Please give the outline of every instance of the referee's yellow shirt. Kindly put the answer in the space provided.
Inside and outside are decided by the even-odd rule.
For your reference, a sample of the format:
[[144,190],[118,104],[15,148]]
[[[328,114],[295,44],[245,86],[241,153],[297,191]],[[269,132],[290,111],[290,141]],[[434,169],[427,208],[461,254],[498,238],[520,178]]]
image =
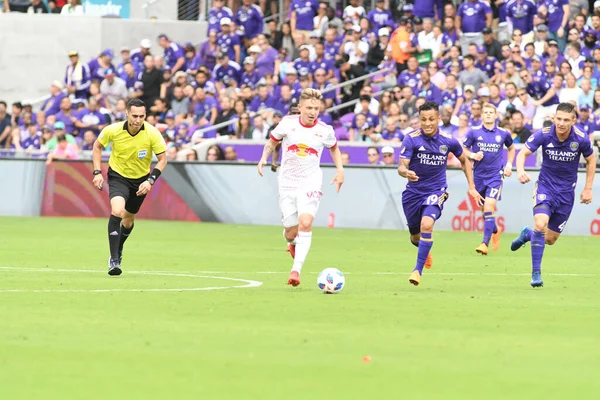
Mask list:
[[134,179],[140,178],[149,174],[152,161],[152,153],[157,155],[166,152],[166,144],[161,134],[158,129],[148,123],[144,122],[139,132],[135,135],[131,135],[127,129],[128,125],[126,121],[112,124],[104,128],[99,135],[98,140],[105,149],[112,141],[112,149],[109,161],[109,166],[117,173],[127,178]]

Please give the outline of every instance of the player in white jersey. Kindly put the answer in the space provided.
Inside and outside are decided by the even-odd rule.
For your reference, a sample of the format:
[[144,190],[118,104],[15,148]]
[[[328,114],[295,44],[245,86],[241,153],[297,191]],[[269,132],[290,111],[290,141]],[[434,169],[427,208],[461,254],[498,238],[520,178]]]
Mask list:
[[319,90],[308,88],[302,91],[298,107],[300,115],[287,115],[271,133],[269,141],[265,146],[262,157],[258,165],[258,173],[263,177],[263,168],[276,146],[281,142],[282,160],[278,178],[279,186],[279,202],[284,228],[284,236],[290,245],[290,252],[295,261],[287,283],[295,287],[300,284],[300,273],[311,245],[312,235],[312,224],[322,196],[322,184],[323,174],[319,164],[324,149],[328,148],[337,169],[336,174],[330,184],[336,183],[336,191],[339,191],[344,181],[344,174],[340,151],[332,127],[319,121],[318,117],[322,96]]

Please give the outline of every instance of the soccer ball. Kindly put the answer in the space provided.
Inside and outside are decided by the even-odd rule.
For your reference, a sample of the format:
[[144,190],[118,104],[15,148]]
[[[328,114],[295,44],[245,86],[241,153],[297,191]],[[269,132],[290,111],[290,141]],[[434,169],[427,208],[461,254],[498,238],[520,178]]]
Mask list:
[[345,278],[342,272],[335,268],[326,268],[318,275],[317,282],[319,289],[325,293],[329,294],[333,294],[338,293],[344,288],[345,282]]

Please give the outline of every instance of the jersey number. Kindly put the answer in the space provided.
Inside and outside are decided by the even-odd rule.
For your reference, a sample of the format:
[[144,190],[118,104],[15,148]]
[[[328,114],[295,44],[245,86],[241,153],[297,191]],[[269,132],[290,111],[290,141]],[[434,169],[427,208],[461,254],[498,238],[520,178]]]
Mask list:
[[499,189],[491,189],[490,192],[490,197],[492,198],[496,198],[499,192]]
[[567,222],[566,220],[565,222],[564,222],[558,226],[559,230],[560,233],[561,231],[561,234],[564,229]]
[[438,196],[434,194],[435,195],[431,195],[427,198],[426,203],[428,205],[437,205],[438,203],[439,198]]

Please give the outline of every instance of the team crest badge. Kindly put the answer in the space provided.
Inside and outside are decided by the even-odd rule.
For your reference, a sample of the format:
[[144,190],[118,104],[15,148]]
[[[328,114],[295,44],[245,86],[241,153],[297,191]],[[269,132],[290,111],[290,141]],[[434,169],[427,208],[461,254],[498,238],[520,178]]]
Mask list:
[[139,159],[143,159],[147,156],[148,152],[149,151],[145,149],[143,150],[139,150],[138,153],[138,157]]
[[577,151],[579,146],[577,142],[572,142],[570,145],[570,149],[573,151]]
[[495,137],[495,141],[498,143],[500,143],[502,139],[503,138],[499,135],[496,135]]
[[538,196],[538,200],[541,201],[547,200],[546,199],[546,195],[544,194],[539,194]]
[[441,145],[439,149],[441,153],[446,154],[448,151],[448,147],[445,145]]

